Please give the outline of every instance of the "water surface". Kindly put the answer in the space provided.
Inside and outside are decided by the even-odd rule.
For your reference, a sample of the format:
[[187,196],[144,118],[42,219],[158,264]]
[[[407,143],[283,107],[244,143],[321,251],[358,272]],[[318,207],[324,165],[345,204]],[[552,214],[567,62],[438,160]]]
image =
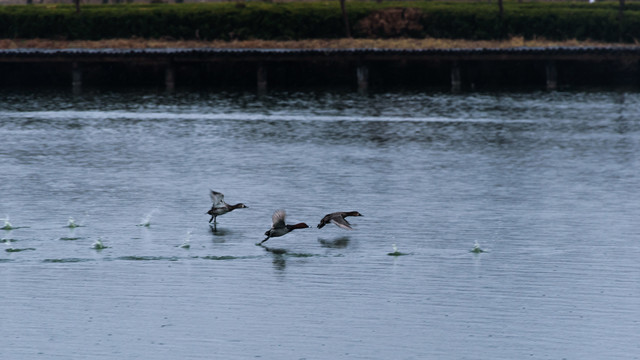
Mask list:
[[[13,230],[0,230],[1,358],[82,359],[154,358],[393,359],[566,359],[638,358],[640,352],[639,217],[640,94],[632,92],[424,93],[375,93],[366,96],[332,92],[216,93],[92,92],[77,96],[53,91],[2,92],[0,100],[0,217],[7,218]],[[286,208],[289,222],[306,222],[312,226],[256,246],[270,226],[272,211]],[[248,207],[219,217],[215,231],[208,225],[209,189],[223,192],[228,203],[244,202]],[[351,220],[355,230],[349,232],[330,225],[320,230],[314,227],[327,212],[355,210],[365,215]],[[402,256],[390,256],[396,246]],[[92,248],[99,240],[106,248]]]

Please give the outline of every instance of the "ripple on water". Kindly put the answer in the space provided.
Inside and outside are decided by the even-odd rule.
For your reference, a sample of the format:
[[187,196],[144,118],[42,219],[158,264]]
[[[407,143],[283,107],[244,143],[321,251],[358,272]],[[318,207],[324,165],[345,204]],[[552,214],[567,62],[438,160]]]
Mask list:
[[306,253],[290,253],[286,252],[285,255],[291,257],[296,257],[301,258],[312,257],[319,256],[317,257],[322,257],[325,255]]
[[31,251],[37,250],[34,248],[9,248],[4,250],[7,252],[11,252],[10,253],[16,252]]
[[66,241],[74,241],[82,239],[82,237],[62,237],[60,238],[59,239],[59,240]]
[[93,261],[93,259],[73,258],[58,258],[56,259],[45,259],[41,262],[48,263],[71,263],[86,262]]
[[386,254],[389,256],[403,256],[412,255],[412,253],[405,253],[397,251],[389,253]]
[[178,261],[179,259],[178,257],[174,257],[154,256],[124,256],[116,258],[116,260],[135,261]]
[[194,258],[198,258],[206,260],[217,260],[215,261],[222,260],[232,260],[251,259],[255,259],[260,257],[262,256],[226,256],[222,255],[224,256],[212,256],[192,257]]

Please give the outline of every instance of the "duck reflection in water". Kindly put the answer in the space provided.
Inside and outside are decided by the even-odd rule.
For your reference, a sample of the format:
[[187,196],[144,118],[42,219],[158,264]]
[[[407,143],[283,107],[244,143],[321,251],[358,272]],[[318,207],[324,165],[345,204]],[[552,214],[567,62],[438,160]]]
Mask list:
[[273,262],[272,262],[275,269],[276,270],[280,271],[284,271],[286,268],[286,260],[284,256],[282,255],[278,255],[274,254]]
[[318,242],[320,243],[322,247],[330,248],[341,249],[345,248],[349,246],[350,238],[351,237],[346,236],[342,236],[332,239],[328,239],[318,238]]
[[287,252],[287,250],[282,248],[273,248],[262,245],[261,245],[266,251],[272,254],[273,254],[273,264],[275,269],[281,271],[285,270],[286,266],[286,260],[285,255]]
[[211,232],[214,236],[214,241],[217,242],[224,242],[224,240],[220,237],[228,235],[233,232],[228,229],[224,228],[217,228],[216,224],[211,223],[209,226]]
[[283,255],[287,253],[288,252],[286,249],[282,248],[274,248],[261,245],[266,251],[271,253],[275,255]]

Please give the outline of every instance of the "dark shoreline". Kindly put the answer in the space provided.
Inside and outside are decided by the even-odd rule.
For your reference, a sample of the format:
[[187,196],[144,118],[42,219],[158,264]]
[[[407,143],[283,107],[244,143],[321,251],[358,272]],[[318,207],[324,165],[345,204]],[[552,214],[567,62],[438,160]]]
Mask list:
[[632,46],[592,47],[525,47],[503,48],[403,49],[271,49],[203,48],[101,49],[39,49],[29,48],[0,50],[0,75],[4,77],[3,87],[49,85],[72,86],[78,90],[83,86],[164,86],[170,90],[183,86],[215,87],[224,86],[257,87],[261,90],[302,86],[345,86],[366,90],[372,87],[400,86],[419,87],[450,87],[454,90],[500,87],[530,86],[551,89],[567,86],[640,86],[640,47]]

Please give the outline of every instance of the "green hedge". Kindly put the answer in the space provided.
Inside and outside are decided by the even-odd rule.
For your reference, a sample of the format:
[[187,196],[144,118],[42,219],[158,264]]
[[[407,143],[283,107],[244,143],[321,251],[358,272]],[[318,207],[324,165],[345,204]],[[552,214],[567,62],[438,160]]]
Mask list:
[[[251,2],[247,3],[152,4],[84,5],[78,15],[72,5],[25,5],[0,7],[0,38],[35,38],[94,39],[140,37],[144,38],[207,39],[281,39],[336,38],[343,37],[345,33],[339,2],[334,2],[274,3]],[[536,37],[557,40],[578,38],[605,41],[634,41],[640,38],[640,3],[627,5],[622,25],[618,20],[618,1],[603,2],[595,4],[564,2],[527,3],[505,2],[504,17],[500,20],[496,3],[474,2],[440,2],[416,1],[412,2],[348,2],[347,6],[352,32],[357,36],[365,36],[358,23],[375,13],[382,14],[385,9],[409,7],[419,10],[418,29],[414,28],[404,36],[423,37],[478,39],[496,39],[512,36]],[[377,36],[388,36],[383,33]]]

